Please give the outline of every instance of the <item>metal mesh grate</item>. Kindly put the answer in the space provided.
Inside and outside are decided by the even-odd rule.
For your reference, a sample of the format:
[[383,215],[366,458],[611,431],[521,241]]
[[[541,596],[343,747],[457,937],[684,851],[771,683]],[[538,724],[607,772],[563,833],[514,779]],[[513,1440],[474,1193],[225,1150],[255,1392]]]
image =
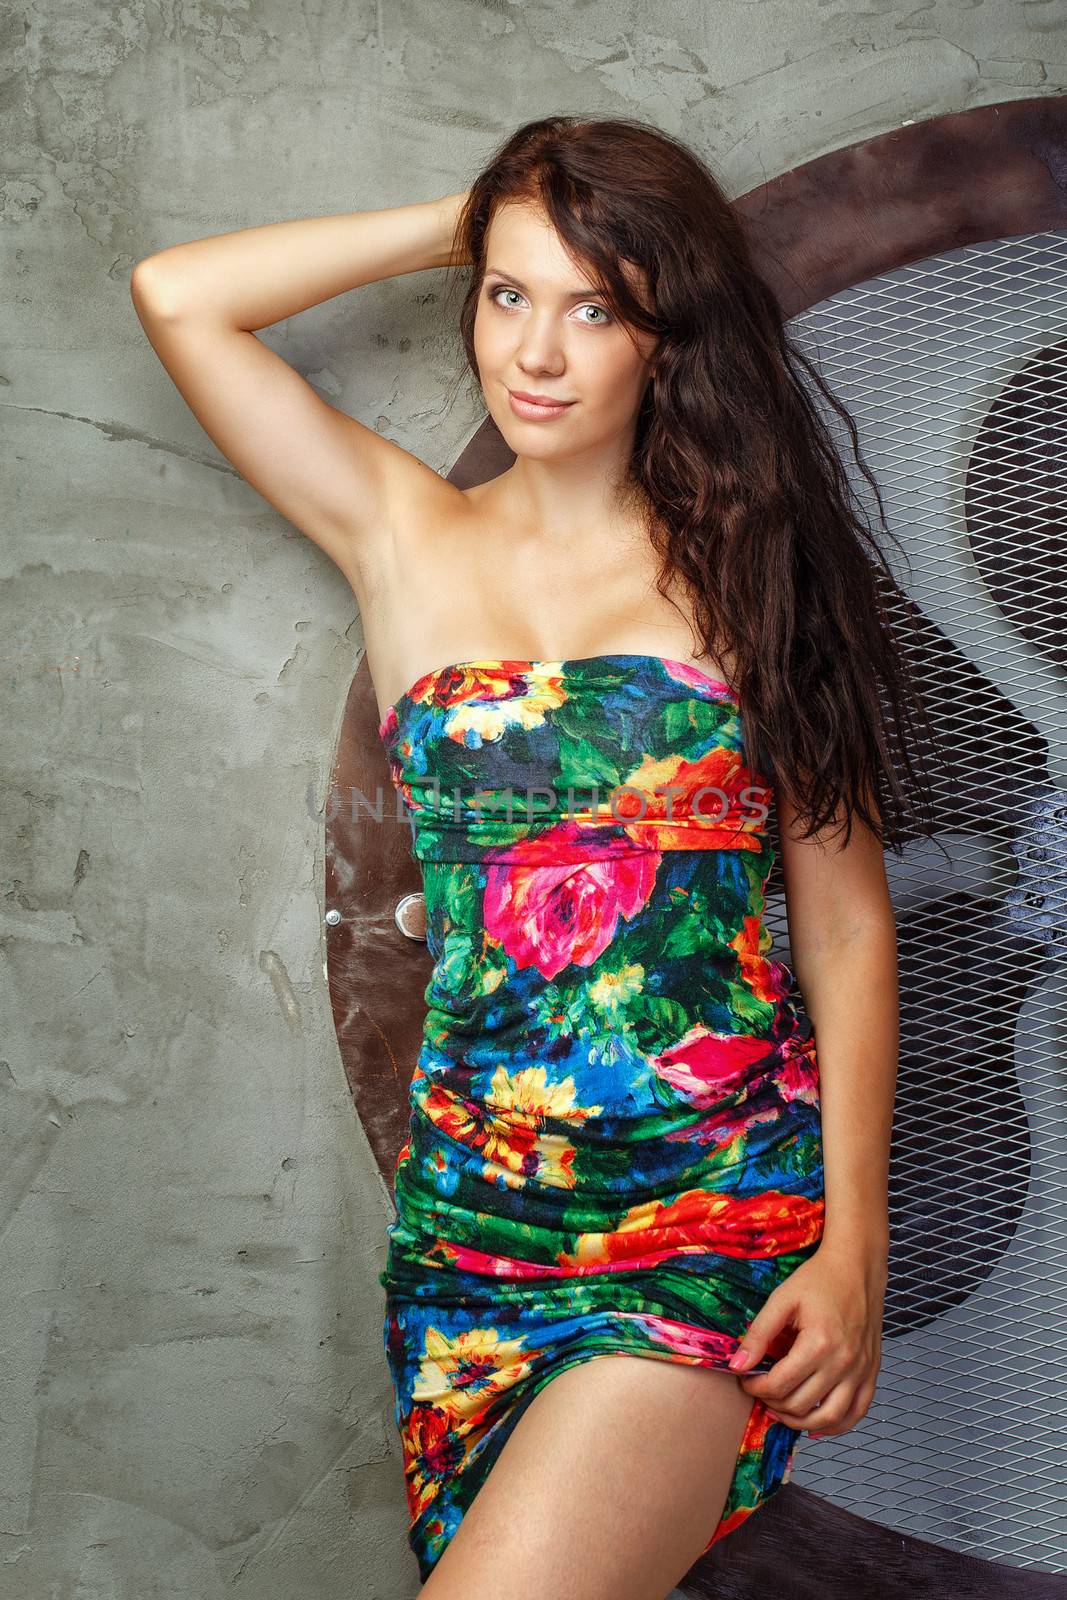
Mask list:
[[[902,1008],[902,1045],[892,1152],[890,1277],[879,1388],[866,1419],[841,1438],[800,1444],[793,1481],[870,1520],[993,1560],[1067,1571],[1067,1100],[1063,974],[1067,927],[1067,710],[1063,688],[1067,543],[1067,235],[1041,233],[953,251],[844,291],[793,320],[791,330],[856,418],[862,445],[911,566],[886,549],[903,595],[925,618],[920,683],[943,737],[950,770],[937,779],[938,835],[948,858],[925,839],[886,859],[898,919]],[[769,886],[768,921],[783,953],[788,938],[777,866]],[[871,492],[852,463],[852,480],[866,505]]]

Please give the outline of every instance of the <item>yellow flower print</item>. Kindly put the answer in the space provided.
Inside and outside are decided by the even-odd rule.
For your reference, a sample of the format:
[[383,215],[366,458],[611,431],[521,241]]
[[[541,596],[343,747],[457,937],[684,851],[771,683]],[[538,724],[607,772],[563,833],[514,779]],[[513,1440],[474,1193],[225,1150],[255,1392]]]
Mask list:
[[[521,680],[520,691],[512,695],[493,694],[483,699],[459,699],[449,708],[443,729],[448,737],[467,747],[494,742],[510,729],[517,728],[527,731],[537,728],[545,722],[547,714],[564,704],[569,696],[557,672],[534,673],[527,672],[511,675]],[[479,675],[499,678],[503,675],[498,671]],[[545,663],[546,669],[560,664]]]
[[[562,1134],[545,1132],[542,1125],[545,1117],[579,1122],[602,1111],[602,1106],[579,1107],[575,1103],[576,1088],[572,1077],[549,1085],[545,1067],[528,1067],[511,1074],[502,1065],[495,1071],[485,1105],[490,1114],[486,1119],[481,1144],[485,1158],[484,1175],[491,1180],[502,1175],[510,1187],[520,1187],[530,1176],[552,1187],[573,1188],[573,1165],[576,1149]],[[508,1174],[518,1174],[514,1180]]]
[[642,993],[645,974],[645,967],[639,963],[629,963],[613,971],[603,972],[597,980],[589,986],[588,994],[594,1005],[605,1015],[609,1017],[624,1019],[629,1002]]
[[484,1414],[487,1403],[494,1394],[505,1391],[528,1374],[537,1351],[524,1350],[522,1338],[502,1340],[494,1327],[478,1328],[460,1332],[454,1340],[430,1325],[426,1331],[423,1350],[412,1392],[413,1400],[432,1402],[456,1421]]
[[568,1118],[579,1122],[602,1110],[602,1106],[580,1107],[575,1104],[575,1084],[572,1076],[550,1085],[547,1078],[547,1069],[543,1067],[526,1067],[512,1073],[501,1064],[495,1071],[486,1104],[494,1110],[518,1117],[533,1118],[549,1116],[556,1119]]

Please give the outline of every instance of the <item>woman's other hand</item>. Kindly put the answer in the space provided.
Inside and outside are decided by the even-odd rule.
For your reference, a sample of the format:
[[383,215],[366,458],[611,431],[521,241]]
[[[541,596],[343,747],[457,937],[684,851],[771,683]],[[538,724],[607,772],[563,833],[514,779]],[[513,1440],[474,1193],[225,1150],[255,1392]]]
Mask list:
[[[796,1429],[819,1430],[812,1437],[836,1436],[852,1429],[865,1416],[875,1392],[881,1361],[882,1327],[887,1275],[887,1253],[824,1243],[770,1294],[748,1328],[730,1364],[745,1391],[765,1403],[773,1416]],[[747,1353],[746,1368],[761,1360],[772,1344],[780,1350],[792,1330],[792,1341],[768,1371],[746,1377],[737,1359]]]

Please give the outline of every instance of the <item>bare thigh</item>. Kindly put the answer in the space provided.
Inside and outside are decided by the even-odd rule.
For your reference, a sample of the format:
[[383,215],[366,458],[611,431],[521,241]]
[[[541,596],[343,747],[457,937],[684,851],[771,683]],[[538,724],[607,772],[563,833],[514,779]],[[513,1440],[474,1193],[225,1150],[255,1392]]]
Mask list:
[[597,1356],[557,1374],[528,1404],[420,1594],[422,1600],[543,1600],[546,1595],[567,1595],[569,1600],[663,1600],[705,1549],[722,1514],[753,1400],[729,1372],[652,1358],[611,1354]]

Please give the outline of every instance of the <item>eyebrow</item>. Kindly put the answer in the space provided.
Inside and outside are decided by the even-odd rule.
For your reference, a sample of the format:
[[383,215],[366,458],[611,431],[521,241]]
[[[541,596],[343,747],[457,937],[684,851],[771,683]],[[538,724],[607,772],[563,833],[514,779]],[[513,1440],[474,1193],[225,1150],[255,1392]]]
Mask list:
[[[485,270],[485,276],[492,274],[503,278],[525,293],[529,292],[527,285],[514,275],[496,267],[489,266]],[[603,297],[600,292],[589,285],[583,288],[571,290],[565,297],[571,299],[586,298],[591,295]]]

